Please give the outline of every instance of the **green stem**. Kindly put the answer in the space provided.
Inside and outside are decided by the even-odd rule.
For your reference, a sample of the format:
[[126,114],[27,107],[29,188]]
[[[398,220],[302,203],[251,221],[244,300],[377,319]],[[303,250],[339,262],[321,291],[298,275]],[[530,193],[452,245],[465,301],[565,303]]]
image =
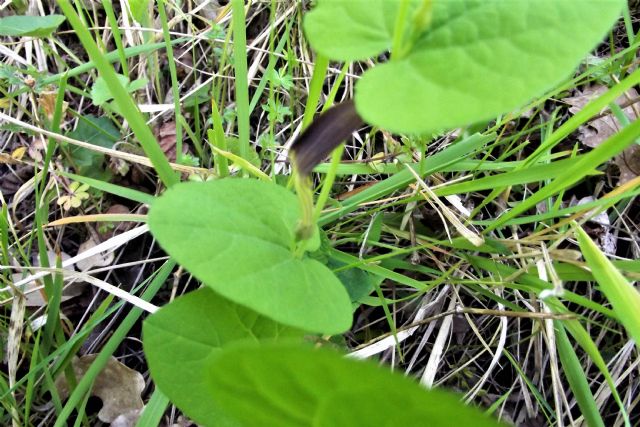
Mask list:
[[391,59],[401,59],[404,55],[403,48],[402,50],[403,44],[405,31],[408,11],[410,3],[409,0],[402,0],[398,10],[398,14],[396,17],[392,44]]
[[182,123],[180,119],[182,118],[180,100],[180,94],[175,61],[172,59],[174,58],[167,18],[165,8],[164,0],[158,0],[158,10],[161,22],[168,61],[171,81],[171,87],[174,103],[176,134],[176,162],[181,163],[183,153],[182,144],[183,146]]
[[329,59],[322,55],[318,54],[315,63],[310,85],[309,94],[306,103],[302,123],[302,129],[304,130],[313,120],[316,108],[319,102],[322,91],[324,81],[329,63]]
[[249,107],[248,86],[246,44],[245,14],[244,7],[244,0],[232,0],[233,37],[234,39],[233,47],[234,55],[235,80],[235,87],[238,125],[239,149],[240,158],[248,159],[250,150],[249,133]]

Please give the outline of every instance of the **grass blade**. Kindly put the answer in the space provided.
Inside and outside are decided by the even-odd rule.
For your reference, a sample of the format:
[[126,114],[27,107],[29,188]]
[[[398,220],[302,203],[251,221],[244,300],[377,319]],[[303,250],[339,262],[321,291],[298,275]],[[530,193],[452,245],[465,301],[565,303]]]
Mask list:
[[591,270],[602,291],[611,303],[617,317],[640,349],[640,294],[624,277],[620,272],[606,257],[581,227],[576,227],[576,231],[579,245],[587,264]]

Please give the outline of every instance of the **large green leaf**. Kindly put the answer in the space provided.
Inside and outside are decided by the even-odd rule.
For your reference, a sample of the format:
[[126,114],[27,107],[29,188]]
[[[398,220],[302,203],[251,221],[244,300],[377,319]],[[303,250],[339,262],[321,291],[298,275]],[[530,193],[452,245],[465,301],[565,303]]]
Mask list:
[[[304,27],[307,37],[315,50],[330,58],[344,61],[365,60],[391,48],[396,19],[398,12],[399,0],[318,0],[315,8],[305,16]],[[418,0],[410,0],[410,9],[412,13]]]
[[464,406],[455,395],[439,390],[426,390],[408,378],[392,373],[386,368],[372,363],[348,359],[336,352],[308,347],[277,344],[267,344],[259,347],[253,346],[231,347],[224,349],[214,361],[206,381],[215,400],[225,410],[247,426],[338,426],[427,425],[435,427],[442,426],[498,426],[497,422],[485,416],[477,409]]
[[[620,0],[577,1],[573,0],[457,0],[433,2],[433,17],[430,27],[416,37],[415,44],[402,46],[408,52],[366,72],[356,86],[355,102],[358,112],[369,123],[399,132],[423,132],[465,125],[492,117],[518,107],[558,83],[572,72],[585,54],[595,47],[618,17],[624,2]],[[317,7],[305,18],[305,29],[311,45],[322,54],[337,60],[363,59],[390,48],[394,32],[390,23],[398,14],[399,0],[377,0],[377,11],[372,1],[319,0]],[[411,1],[406,26],[412,26],[415,1]]]
[[21,36],[44,37],[50,36],[65,19],[64,15],[32,16],[14,15],[0,18],[0,36]]
[[221,295],[280,322],[313,332],[328,334],[342,333],[350,327],[352,319],[348,294],[338,279],[327,267],[313,259],[295,257],[293,253],[296,227],[300,216],[299,205],[294,195],[275,184],[243,179],[225,179],[206,183],[191,182],[173,186],[152,205],[148,221],[151,230],[166,251],[193,274]]
[[202,380],[210,369],[210,365],[220,352],[223,346],[240,341],[254,342],[279,338],[301,338],[302,333],[292,328],[281,325],[250,310],[224,299],[208,288],[202,288],[177,299],[148,318],[143,324],[143,341],[145,354],[155,383],[182,411],[195,421],[203,425],[239,425],[223,413],[210,396],[207,384]]

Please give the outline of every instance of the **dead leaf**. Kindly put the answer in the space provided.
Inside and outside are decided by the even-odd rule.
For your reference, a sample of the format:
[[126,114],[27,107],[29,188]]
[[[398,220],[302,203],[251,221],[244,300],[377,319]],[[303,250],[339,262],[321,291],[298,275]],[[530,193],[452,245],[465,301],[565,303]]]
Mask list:
[[[586,125],[579,128],[579,134],[578,139],[585,145],[589,147],[595,148],[608,138],[616,133],[621,129],[621,125],[612,113],[608,111],[608,114],[591,121]],[[597,98],[608,90],[607,86],[599,85],[594,85],[587,88],[576,96],[563,99],[564,102],[570,105],[569,112],[575,114],[591,101]],[[629,102],[629,99],[634,99],[638,97],[638,92],[634,89],[630,89],[627,93],[616,100],[617,104],[622,106]],[[630,120],[636,120],[637,116],[633,106],[628,106],[622,110]]]
[[16,160],[19,161],[21,161],[27,149],[26,147],[18,147],[11,153],[11,157]]
[[[102,252],[81,260],[76,263],[76,267],[81,271],[87,271],[94,267],[103,267],[108,266],[112,264],[114,260],[114,256],[113,252]],[[78,250],[78,255],[98,245],[92,236],[90,239],[81,244]]]
[[627,148],[619,155],[615,157],[615,162],[620,170],[619,185],[624,184],[639,176],[640,176],[640,146],[637,144],[633,144]]
[[19,162],[9,154],[5,153],[0,153],[0,164],[16,164]]
[[57,91],[42,91],[38,98],[38,103],[43,112],[48,120],[51,121],[53,120],[57,95]]
[[208,20],[216,20],[221,7],[218,0],[196,0],[195,2],[197,5],[200,12],[199,13]]
[[[101,241],[103,241],[120,234],[133,228],[135,223],[127,221],[122,222],[106,222],[102,223],[97,226],[97,232]],[[105,214],[131,214],[131,211],[126,206],[119,204],[114,204],[108,208]]]
[[[606,254],[611,255],[615,255],[617,250],[617,234],[612,229],[609,217],[606,211],[593,216],[588,222],[596,224],[593,227],[585,225],[587,231],[594,240],[598,247]],[[571,206],[580,205],[593,202],[595,200],[593,196],[588,196],[576,201],[572,201]]]
[[46,144],[44,138],[40,137],[35,137],[32,141],[28,148],[29,157],[38,162],[41,162],[43,159],[43,154],[46,149]]
[[144,408],[139,408],[141,409],[136,409],[120,415],[111,423],[110,427],[135,427],[141,415]]
[[[159,144],[169,161],[174,162],[176,161],[177,148],[176,145],[176,125],[175,121],[171,121],[164,123],[157,128],[155,133]],[[184,155],[189,151],[187,145],[183,143],[182,150]]]
[[[96,378],[91,391],[91,395],[101,398],[103,405],[97,416],[101,421],[111,423],[121,415],[128,414],[143,408],[143,402],[141,394],[145,386],[145,382],[142,374],[124,365],[114,357],[110,357],[106,365]],[[72,362],[73,369],[77,380],[81,379],[94,361],[98,354],[90,354],[78,358],[74,358]],[[56,381],[56,387],[63,398],[67,397],[69,392],[66,378],[62,374]]]
[[[23,292],[26,298],[26,306],[31,307],[41,307],[46,306],[48,302],[45,297],[45,293],[44,289],[36,289],[42,286],[42,282],[38,280],[29,283],[25,285]],[[86,286],[80,283],[73,283],[63,288],[61,299],[61,303],[82,294]],[[52,251],[47,251],[50,267],[55,267],[56,263],[56,253]],[[21,280],[24,275],[17,273],[12,275],[14,282]],[[68,254],[61,252],[61,259],[64,261],[71,258]],[[41,266],[38,256],[33,261],[33,265],[40,267]],[[76,270],[73,266],[67,268],[67,269]]]

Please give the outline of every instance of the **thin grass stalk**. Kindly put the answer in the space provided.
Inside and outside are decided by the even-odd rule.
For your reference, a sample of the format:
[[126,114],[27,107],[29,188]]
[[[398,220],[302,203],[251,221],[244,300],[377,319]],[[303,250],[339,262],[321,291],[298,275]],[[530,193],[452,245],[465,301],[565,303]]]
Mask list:
[[81,20],[67,0],[61,0],[58,4],[67,18],[89,56],[95,64],[98,70],[107,83],[112,93],[114,100],[128,122],[146,154],[149,158],[162,182],[168,187],[178,182],[178,176],[171,168],[167,159],[158,144],[146,121],[131,97],[119,81],[113,68],[96,45],[89,32],[82,24]]
[[232,13],[234,65],[235,75],[235,88],[238,126],[239,148],[240,157],[248,160],[250,151],[250,123],[249,106],[248,83],[247,58],[244,0],[232,0]]

